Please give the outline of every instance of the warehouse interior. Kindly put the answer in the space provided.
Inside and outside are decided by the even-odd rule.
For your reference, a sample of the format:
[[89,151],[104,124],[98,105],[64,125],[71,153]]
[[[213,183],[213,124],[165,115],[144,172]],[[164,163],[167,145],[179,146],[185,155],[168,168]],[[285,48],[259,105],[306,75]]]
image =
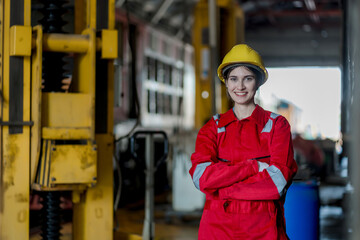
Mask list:
[[360,148],[359,69],[360,59],[359,0],[89,0],[0,0],[0,29],[1,33],[0,72],[0,239],[9,240],[50,240],[135,239],[184,240],[196,239],[206,196],[196,188],[189,173],[197,135],[201,127],[216,113],[223,113],[232,107],[216,72],[225,54],[236,44],[246,43],[259,52],[269,73],[269,79],[256,93],[256,103],[268,110],[283,115],[291,124],[294,158],[299,168],[287,193],[285,204],[285,215],[288,236],[292,239],[336,240],[360,238],[360,177]]

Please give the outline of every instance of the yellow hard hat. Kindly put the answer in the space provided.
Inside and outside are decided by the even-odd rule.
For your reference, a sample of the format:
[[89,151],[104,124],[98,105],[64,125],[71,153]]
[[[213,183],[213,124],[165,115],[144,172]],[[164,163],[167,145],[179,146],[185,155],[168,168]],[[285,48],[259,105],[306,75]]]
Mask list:
[[245,44],[240,44],[234,46],[225,56],[221,64],[218,68],[217,73],[221,81],[225,82],[224,75],[224,70],[228,69],[230,66],[237,65],[242,66],[246,66],[259,71],[262,77],[260,80],[260,85],[264,84],[268,77],[268,73],[263,63],[261,56],[253,49],[249,46]]

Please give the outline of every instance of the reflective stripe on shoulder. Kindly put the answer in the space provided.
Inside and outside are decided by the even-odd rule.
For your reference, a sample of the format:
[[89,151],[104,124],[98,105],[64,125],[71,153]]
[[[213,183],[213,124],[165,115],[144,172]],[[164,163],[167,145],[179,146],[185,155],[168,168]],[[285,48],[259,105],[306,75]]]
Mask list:
[[273,123],[272,119],[269,119],[268,121],[261,132],[261,133],[266,132],[267,132],[267,133],[271,131],[273,124]]
[[202,163],[197,165],[193,175],[193,181],[196,188],[200,190],[200,185],[199,181],[201,177],[206,169],[206,167],[207,167],[212,163],[210,162],[204,162],[206,163]]
[[279,116],[281,115],[272,112],[270,115],[270,117],[268,121],[261,132],[262,133],[264,132],[269,133],[272,129],[273,124],[273,120],[275,119]]
[[[218,125],[220,117],[220,114],[215,114],[213,117],[214,121],[215,119],[216,125]],[[222,127],[217,129],[217,133],[220,133],[225,132],[225,127]]]
[[213,118],[215,121],[218,126],[218,123],[220,116],[219,114],[215,114],[213,117]]
[[272,112],[270,116],[270,118],[275,119],[279,116],[280,116],[280,115]]
[[287,182],[282,173],[276,166],[272,165],[270,167],[266,168],[266,169],[275,185],[276,185],[279,195],[281,196],[285,193],[286,189],[285,188],[287,184]]

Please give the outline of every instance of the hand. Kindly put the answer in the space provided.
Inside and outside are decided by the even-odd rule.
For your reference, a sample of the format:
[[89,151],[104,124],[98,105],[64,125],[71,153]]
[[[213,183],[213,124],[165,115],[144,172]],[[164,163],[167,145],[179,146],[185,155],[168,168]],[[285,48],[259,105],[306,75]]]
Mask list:
[[259,172],[261,172],[268,167],[270,166],[267,164],[267,163],[259,161],[257,161],[259,168]]

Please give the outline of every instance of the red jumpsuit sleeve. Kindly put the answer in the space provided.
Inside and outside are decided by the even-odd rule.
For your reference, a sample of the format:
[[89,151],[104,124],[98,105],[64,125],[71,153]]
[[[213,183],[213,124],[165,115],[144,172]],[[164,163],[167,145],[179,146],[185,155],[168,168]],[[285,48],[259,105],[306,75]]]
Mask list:
[[223,188],[219,190],[219,198],[224,199],[255,200],[274,200],[282,197],[291,183],[292,179],[297,171],[297,165],[294,159],[294,154],[290,129],[290,125],[284,117],[280,116],[274,120],[275,122],[270,133],[272,133],[269,146],[270,154],[270,160],[269,167],[255,175],[242,181],[237,182],[231,186]]
[[192,166],[189,171],[195,186],[201,191],[205,193],[213,193],[220,188],[224,188],[258,173],[258,165],[256,161],[250,161],[252,160],[245,161],[239,164],[233,165],[229,162],[225,162],[217,160],[217,126],[214,120],[212,118],[205,126],[201,128],[198,134],[195,147],[195,152],[191,155]]

